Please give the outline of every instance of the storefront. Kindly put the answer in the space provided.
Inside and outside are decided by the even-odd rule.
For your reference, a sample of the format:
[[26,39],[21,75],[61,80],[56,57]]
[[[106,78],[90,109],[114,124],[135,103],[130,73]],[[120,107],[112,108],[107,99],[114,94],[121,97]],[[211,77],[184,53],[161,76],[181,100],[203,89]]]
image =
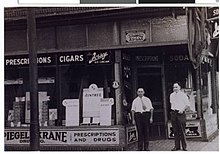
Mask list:
[[[129,114],[132,101],[136,96],[136,90],[139,86],[144,88],[147,96],[151,99],[154,107],[154,122],[150,127],[151,140],[159,139],[172,138],[172,127],[169,122],[170,116],[169,95],[172,91],[172,84],[177,80],[181,82],[183,90],[188,94],[191,104],[191,110],[187,115],[187,137],[202,140],[206,140],[217,131],[217,125],[208,130],[207,123],[211,121],[217,123],[215,111],[207,122],[204,116],[198,117],[198,109],[196,99],[196,74],[188,56],[186,18],[183,7],[171,10],[166,8],[138,8],[116,9],[117,15],[116,17],[113,9],[106,9],[100,8],[101,12],[109,16],[100,18],[100,13],[96,10],[96,15],[88,13],[71,19],[68,15],[58,15],[54,18],[48,18],[48,23],[44,24],[46,17],[38,17],[38,80],[40,124],[40,138],[42,150],[62,150],[65,146],[65,150],[129,150],[131,144],[135,144],[137,140],[137,133],[135,128],[131,123]],[[5,41],[6,47],[5,56],[5,150],[22,149],[28,149],[30,117],[30,94],[28,66],[29,62],[25,41],[27,32],[23,29],[9,20],[6,24]],[[203,64],[208,67],[203,75],[203,87],[205,95],[203,102],[209,98],[211,105],[213,97],[212,91],[217,89],[211,89],[213,84],[213,74],[208,71],[211,67],[210,61],[206,59]],[[202,114],[210,111],[210,103]],[[66,8],[76,11],[82,10],[75,8]],[[167,12],[162,15],[157,12]],[[176,16],[170,16],[172,12]],[[55,9],[51,11],[61,11]]]

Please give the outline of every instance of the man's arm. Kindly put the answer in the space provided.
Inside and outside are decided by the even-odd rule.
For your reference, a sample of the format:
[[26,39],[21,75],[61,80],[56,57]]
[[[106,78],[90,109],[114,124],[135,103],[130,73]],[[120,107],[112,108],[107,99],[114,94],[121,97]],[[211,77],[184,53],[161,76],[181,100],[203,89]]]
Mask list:
[[135,124],[135,118],[134,120],[135,111],[133,110],[131,110],[132,118],[132,124],[136,125]]
[[153,123],[153,109],[154,108],[150,109],[150,114],[151,112],[150,117],[150,123]]

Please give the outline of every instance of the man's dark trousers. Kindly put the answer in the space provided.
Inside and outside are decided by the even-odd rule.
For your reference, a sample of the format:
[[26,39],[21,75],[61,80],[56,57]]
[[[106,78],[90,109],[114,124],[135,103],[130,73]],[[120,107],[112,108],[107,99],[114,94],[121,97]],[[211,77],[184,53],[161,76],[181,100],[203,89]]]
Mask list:
[[185,149],[186,149],[186,138],[185,134],[186,118],[185,113],[181,114],[178,113],[178,111],[171,111],[171,122],[174,134],[175,144],[176,149],[180,149],[180,140],[182,144],[182,148]]
[[138,150],[148,150],[149,142],[149,126],[150,112],[143,112],[145,113],[136,112],[134,117],[135,119],[136,124],[138,133]]

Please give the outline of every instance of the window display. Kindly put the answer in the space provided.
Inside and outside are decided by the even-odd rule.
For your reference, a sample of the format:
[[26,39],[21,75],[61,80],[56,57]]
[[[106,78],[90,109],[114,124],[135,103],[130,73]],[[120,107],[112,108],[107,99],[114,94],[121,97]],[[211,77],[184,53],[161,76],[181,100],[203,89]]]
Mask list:
[[[6,69],[5,78],[5,116],[6,126],[13,127],[25,127],[29,126],[30,120],[30,95],[29,78],[28,74],[29,71],[27,67],[14,68],[12,67],[13,68],[8,68]],[[39,102],[39,111],[40,125],[43,126],[48,126],[49,118],[49,109],[56,109],[57,107],[56,102],[57,98],[55,97],[56,95],[55,84],[55,72],[56,74],[55,68],[51,67],[39,67],[38,74],[38,80]]]

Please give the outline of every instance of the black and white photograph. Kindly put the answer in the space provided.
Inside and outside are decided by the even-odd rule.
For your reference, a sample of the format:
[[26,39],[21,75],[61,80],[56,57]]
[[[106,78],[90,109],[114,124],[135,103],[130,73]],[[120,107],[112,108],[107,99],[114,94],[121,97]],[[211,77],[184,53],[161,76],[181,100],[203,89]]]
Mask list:
[[[151,7],[145,5],[141,7],[126,6],[120,7],[114,6],[110,7],[104,6],[44,7],[37,6],[31,7],[26,6],[20,7],[4,7],[4,37],[4,103],[4,122],[4,152],[31,151],[46,151],[50,152],[65,151],[210,151],[219,151],[219,5],[204,6],[157,6]],[[80,0],[86,3],[93,0]],[[133,0],[123,0],[128,3]]]

